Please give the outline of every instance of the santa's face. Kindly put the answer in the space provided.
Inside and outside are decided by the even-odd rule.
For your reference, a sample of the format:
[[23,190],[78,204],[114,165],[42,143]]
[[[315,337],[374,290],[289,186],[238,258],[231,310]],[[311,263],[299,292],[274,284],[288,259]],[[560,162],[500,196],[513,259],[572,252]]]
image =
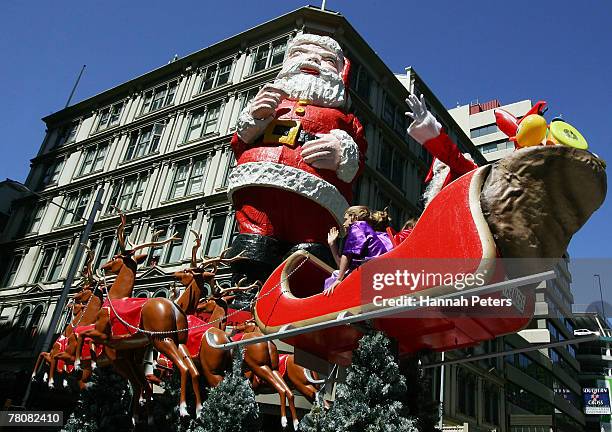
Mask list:
[[345,62],[335,52],[326,47],[311,42],[293,43],[289,48],[281,70],[275,82],[288,93],[290,99],[303,99],[311,101],[315,105],[335,107],[343,105],[345,101],[345,89],[341,74]]
[[285,60],[283,66],[281,73],[291,71],[299,70],[299,72],[317,76],[321,75],[321,70],[339,77],[342,68],[341,61],[334,52],[327,48],[311,43],[301,43],[292,45],[289,49]]

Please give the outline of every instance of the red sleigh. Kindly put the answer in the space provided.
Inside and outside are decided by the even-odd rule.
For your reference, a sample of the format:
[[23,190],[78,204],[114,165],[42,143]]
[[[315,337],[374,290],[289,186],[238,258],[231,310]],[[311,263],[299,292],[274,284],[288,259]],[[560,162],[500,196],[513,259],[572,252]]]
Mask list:
[[[397,268],[398,257],[406,262],[410,259],[423,261],[441,259],[450,260],[453,273],[488,274],[487,283],[503,280],[503,276],[497,258],[498,254],[493,237],[481,210],[480,193],[490,167],[486,166],[470,172],[443,189],[428,206],[410,236],[390,252],[374,259],[350,273],[336,288],[330,297],[321,293],[324,280],[333,270],[315,257],[303,251],[295,252],[277,268],[262,287],[254,308],[255,320],[264,334],[277,334],[282,341],[334,363],[345,364],[350,363],[350,354],[362,334],[359,326],[342,325],[343,319],[349,316],[360,316],[377,309],[371,300],[373,295],[397,297],[399,290],[373,292],[365,286],[370,279],[373,269]],[[430,307],[424,316],[422,310],[405,311],[367,321],[375,328],[383,331],[397,340],[401,354],[425,350],[443,350],[470,346],[506,333],[516,332],[526,326],[533,314],[532,294],[527,290],[518,288],[524,300],[522,309],[514,308],[512,314],[500,317],[495,308],[474,307],[449,315],[447,309]],[[454,286],[429,285],[425,283],[408,292],[407,295],[438,297],[452,295],[457,292]],[[307,327],[313,330],[296,335],[288,331],[285,338],[281,335],[288,330]],[[490,298],[503,298],[501,291],[485,294]],[[338,321],[336,326],[316,326],[331,321]],[[469,295],[471,288],[465,288],[463,295]]]

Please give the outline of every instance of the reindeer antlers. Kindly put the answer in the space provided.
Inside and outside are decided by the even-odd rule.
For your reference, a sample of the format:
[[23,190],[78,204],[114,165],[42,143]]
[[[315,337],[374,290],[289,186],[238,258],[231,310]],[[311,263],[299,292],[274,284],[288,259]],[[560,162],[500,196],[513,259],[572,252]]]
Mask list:
[[116,210],[119,215],[121,220],[119,225],[117,228],[117,233],[118,243],[121,253],[124,254],[126,253],[125,235],[126,217],[122,210],[116,206],[111,206]]
[[155,241],[165,230],[161,230],[154,233],[152,238],[153,242],[144,243],[140,245],[134,246],[130,253],[134,253],[138,250],[143,249],[149,247],[155,247],[160,246],[173,241],[182,239],[178,236],[178,232],[176,232],[170,237],[162,241]]
[[191,267],[193,268],[197,267],[197,251],[201,244],[202,235],[197,233],[193,230],[190,230],[193,234],[195,237],[194,243],[195,243],[192,249]]
[[231,292],[242,292],[247,291],[260,287],[261,283],[260,281],[256,281],[248,286],[241,285],[246,282],[247,278],[245,277],[239,281],[235,287],[231,287],[223,289],[217,287],[217,292],[212,295],[218,298],[224,296]]
[[203,261],[199,268],[203,270],[207,267],[212,265],[214,267],[210,272],[216,274],[219,264],[223,263],[224,264],[230,264],[238,260],[245,259],[247,258],[242,256],[243,250],[237,255],[231,258],[225,258],[225,256],[231,248],[228,248],[223,251],[219,257],[210,258],[206,257],[203,257]]
[[96,281],[96,279],[94,275],[94,271],[92,266],[94,258],[94,252],[87,244],[81,243],[84,248],[85,248],[87,255],[86,254],[85,268],[82,273],[82,276],[84,280],[85,284],[92,283]]

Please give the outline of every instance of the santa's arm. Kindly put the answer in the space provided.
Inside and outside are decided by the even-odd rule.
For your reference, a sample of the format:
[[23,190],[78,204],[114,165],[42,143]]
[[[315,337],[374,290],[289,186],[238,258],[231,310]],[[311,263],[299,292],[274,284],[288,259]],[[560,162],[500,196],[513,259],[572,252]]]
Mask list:
[[426,107],[422,94],[420,100],[412,94],[407,101],[412,111],[405,114],[413,119],[408,129],[408,134],[420,144],[427,149],[429,153],[449,166],[454,177],[462,175],[476,168],[476,164],[466,158],[459,150],[457,146],[443,130],[440,124]]
[[340,161],[336,172],[339,179],[347,183],[351,182],[362,172],[365,162],[365,156],[367,149],[367,142],[364,135],[364,128],[356,117],[350,114],[350,127],[349,131],[337,129],[330,131],[340,142]]
[[287,93],[275,84],[271,83],[263,86],[249,104],[242,110],[237,121],[236,133],[232,142],[232,146],[237,157],[245,150],[248,145],[253,143],[263,134],[267,127],[274,118],[275,110],[283,99],[287,97]]

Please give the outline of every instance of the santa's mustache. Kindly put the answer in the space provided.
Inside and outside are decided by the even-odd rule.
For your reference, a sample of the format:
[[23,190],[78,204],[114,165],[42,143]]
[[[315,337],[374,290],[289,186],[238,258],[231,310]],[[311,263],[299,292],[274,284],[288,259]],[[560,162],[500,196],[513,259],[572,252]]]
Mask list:
[[290,77],[295,75],[304,73],[301,69],[309,69],[317,72],[319,77],[326,80],[331,81],[336,81],[341,79],[339,75],[326,69],[322,69],[319,64],[314,62],[308,61],[303,61],[298,63],[292,64],[289,68],[281,70],[282,71],[278,74],[278,78]]

